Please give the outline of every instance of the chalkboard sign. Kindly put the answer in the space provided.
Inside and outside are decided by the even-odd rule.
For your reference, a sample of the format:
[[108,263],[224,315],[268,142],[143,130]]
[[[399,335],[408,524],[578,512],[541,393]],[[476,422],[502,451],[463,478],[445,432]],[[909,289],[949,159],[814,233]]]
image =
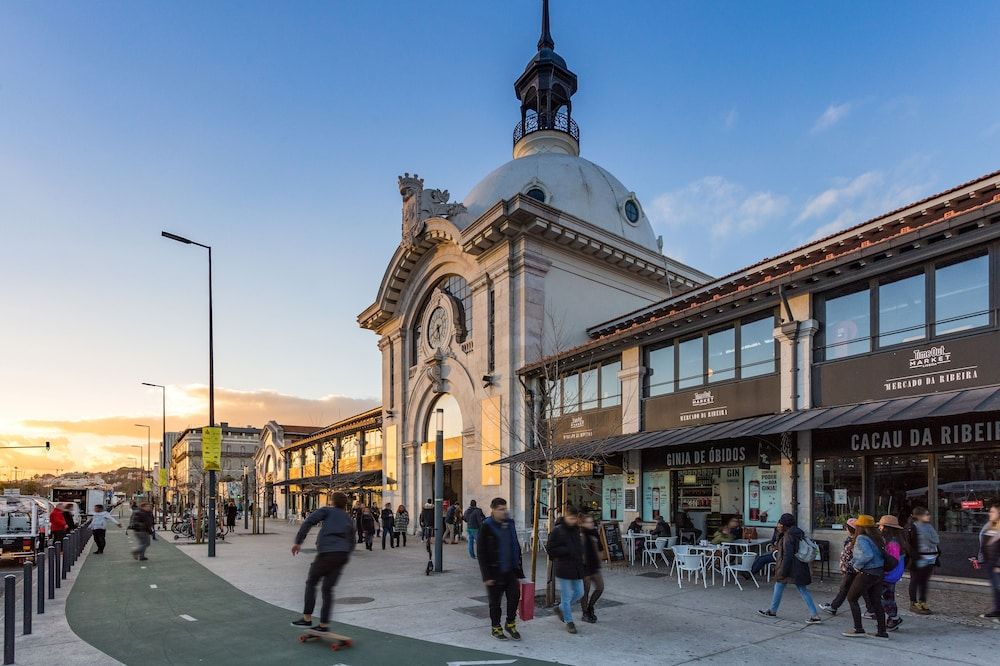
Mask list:
[[599,532],[601,545],[604,552],[604,558],[608,563],[623,562],[625,559],[625,553],[622,541],[619,521],[604,521],[600,523]]

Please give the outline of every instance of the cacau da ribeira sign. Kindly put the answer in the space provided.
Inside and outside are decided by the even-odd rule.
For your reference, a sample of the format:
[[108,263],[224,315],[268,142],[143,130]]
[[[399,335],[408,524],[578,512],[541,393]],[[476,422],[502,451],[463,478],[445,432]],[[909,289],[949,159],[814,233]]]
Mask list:
[[989,444],[1000,441],[1000,420],[996,419],[974,420],[926,423],[893,428],[868,428],[861,430],[848,430],[824,432],[820,431],[814,433],[814,448],[818,449],[842,451],[846,449],[857,453],[876,452],[912,451],[934,449],[974,448],[978,445]]

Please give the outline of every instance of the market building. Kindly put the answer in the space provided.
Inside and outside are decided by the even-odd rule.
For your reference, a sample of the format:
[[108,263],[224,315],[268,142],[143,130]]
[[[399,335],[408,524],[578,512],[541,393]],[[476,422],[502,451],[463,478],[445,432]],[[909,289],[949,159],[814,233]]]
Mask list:
[[273,481],[267,482],[266,471],[262,488],[279,506],[279,516],[299,515],[330,503],[332,492],[342,491],[370,506],[381,506],[384,491],[393,487],[393,478],[383,475],[383,414],[380,406],[331,424],[277,448],[275,444],[269,444],[269,453],[276,453],[279,457],[274,462]]
[[[171,448],[171,463],[169,473],[168,501],[183,508],[195,506],[199,495],[204,492],[207,476],[203,468],[201,440],[203,431],[200,427],[186,429],[179,433]],[[244,428],[231,426],[223,421],[219,426],[222,432],[222,444],[220,470],[216,473],[219,483],[233,483],[243,478],[244,466],[252,466],[255,453],[260,442],[261,430],[250,426]]]
[[260,441],[253,460],[255,479],[254,489],[259,506],[266,511],[273,504],[277,504],[277,516],[286,516],[286,493],[276,491],[274,484],[287,478],[283,449],[320,429],[313,426],[282,425],[272,420],[267,422],[260,432]]

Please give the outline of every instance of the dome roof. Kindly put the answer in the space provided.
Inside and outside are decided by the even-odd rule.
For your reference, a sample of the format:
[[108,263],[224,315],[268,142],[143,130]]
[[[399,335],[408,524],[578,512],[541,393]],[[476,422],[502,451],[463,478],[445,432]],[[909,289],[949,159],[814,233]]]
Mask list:
[[637,199],[618,179],[601,167],[581,157],[565,154],[540,152],[512,160],[493,171],[475,186],[463,201],[469,213],[467,221],[473,221],[498,202],[537,188],[545,194],[545,203],[564,212],[659,254],[658,244],[652,228]]

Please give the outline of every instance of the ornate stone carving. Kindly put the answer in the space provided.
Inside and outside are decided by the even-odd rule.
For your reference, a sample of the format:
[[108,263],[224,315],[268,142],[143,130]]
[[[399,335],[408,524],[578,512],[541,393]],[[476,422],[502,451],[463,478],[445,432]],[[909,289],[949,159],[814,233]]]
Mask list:
[[402,199],[402,240],[404,247],[412,247],[424,230],[426,220],[433,217],[447,218],[466,212],[465,206],[461,203],[455,202],[449,203],[450,195],[447,190],[431,189],[424,189],[423,180],[416,174],[406,173],[398,178],[399,188]]
[[443,362],[447,355],[443,350],[439,350],[425,361],[424,372],[426,377],[430,380],[434,393],[441,394],[447,392],[446,381],[443,375],[444,369]]

